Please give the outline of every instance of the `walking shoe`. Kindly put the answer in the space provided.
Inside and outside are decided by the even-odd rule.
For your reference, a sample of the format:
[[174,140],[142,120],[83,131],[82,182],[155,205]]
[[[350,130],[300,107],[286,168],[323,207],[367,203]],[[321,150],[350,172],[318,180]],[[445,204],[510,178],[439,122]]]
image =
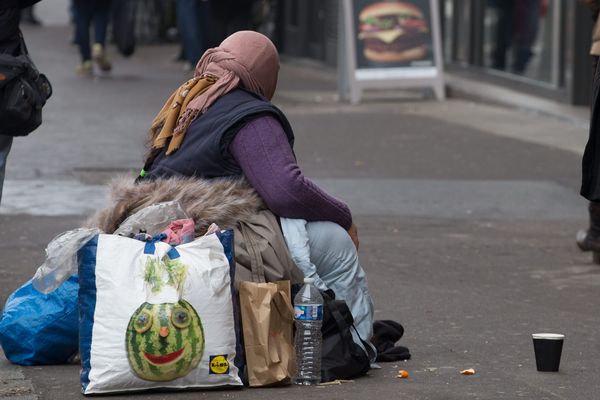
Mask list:
[[580,250],[585,251],[600,251],[600,237],[592,236],[589,231],[583,230],[579,230],[576,235],[576,243],[580,249]]
[[98,66],[102,71],[109,71],[112,69],[112,65],[108,57],[104,48],[101,44],[97,43],[92,46],[92,56],[94,60]]
[[582,251],[593,251],[593,262],[600,265],[600,202],[589,202],[588,207],[590,225],[588,229],[578,231],[576,235],[576,243]]
[[81,76],[82,77],[88,77],[92,76],[93,72],[92,60],[88,60],[81,63],[81,64],[77,66],[76,71],[77,75]]
[[600,237],[591,235],[590,231],[583,230],[579,230],[576,235],[576,243],[580,250],[584,251],[592,251],[593,257],[593,262],[596,264],[600,264]]
[[588,202],[589,228],[586,230],[581,230],[576,233],[576,243],[582,251],[593,251],[600,252],[600,202]]

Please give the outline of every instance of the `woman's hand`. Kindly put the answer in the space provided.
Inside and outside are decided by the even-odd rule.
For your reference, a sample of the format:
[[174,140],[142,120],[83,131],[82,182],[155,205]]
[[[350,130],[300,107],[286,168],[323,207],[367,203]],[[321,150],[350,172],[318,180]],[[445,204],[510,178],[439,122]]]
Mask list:
[[349,229],[347,231],[357,250],[358,250],[359,246],[359,242],[357,228],[355,224],[353,223]]

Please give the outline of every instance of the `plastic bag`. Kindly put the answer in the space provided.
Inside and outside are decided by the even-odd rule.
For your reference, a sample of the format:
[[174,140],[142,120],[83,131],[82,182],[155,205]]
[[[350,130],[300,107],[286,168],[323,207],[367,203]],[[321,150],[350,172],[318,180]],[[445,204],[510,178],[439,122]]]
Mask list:
[[113,10],[112,21],[114,41],[115,41],[118,50],[123,56],[128,57],[134,54],[136,42],[135,33],[137,6],[138,1],[134,0],[120,0],[122,1],[113,2]]
[[78,292],[79,288],[77,276],[72,276],[50,294],[39,293],[33,286],[31,279],[9,296],[4,307],[2,318],[0,322],[0,343],[8,360],[18,365],[37,365],[66,363],[69,359],[78,349]]
[[[102,232],[96,228],[79,228],[61,233],[49,242],[46,249],[46,259],[36,272],[32,280],[33,287],[38,291],[44,294],[48,294],[57,288],[72,275],[77,273],[77,251],[93,237]],[[189,218],[177,201],[160,203],[144,208],[126,219],[114,233],[123,236],[129,236],[142,230],[153,236],[165,230],[173,220]]]
[[46,258],[44,262],[37,270],[31,282],[34,288],[38,291],[44,294],[48,294],[56,289],[72,275],[77,274],[78,267],[77,262],[77,252],[83,245],[93,237],[102,232],[98,229],[94,228],[79,228],[61,233],[49,242],[46,248]]
[[142,209],[127,218],[113,234],[130,237],[129,236],[137,234],[141,230],[153,236],[162,232],[167,228],[172,221],[190,218],[177,201],[170,201],[149,206]]

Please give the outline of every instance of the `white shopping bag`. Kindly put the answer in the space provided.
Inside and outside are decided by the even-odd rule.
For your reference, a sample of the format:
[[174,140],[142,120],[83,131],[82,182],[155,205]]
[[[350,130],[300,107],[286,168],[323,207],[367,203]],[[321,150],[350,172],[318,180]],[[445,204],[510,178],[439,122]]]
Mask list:
[[162,242],[147,243],[115,235],[100,234],[87,243],[79,252],[80,304],[80,350],[82,362],[81,382],[83,394],[103,393],[164,388],[194,388],[242,385],[236,365],[236,348],[237,340],[231,290],[230,266],[222,245],[216,233],[174,248]]

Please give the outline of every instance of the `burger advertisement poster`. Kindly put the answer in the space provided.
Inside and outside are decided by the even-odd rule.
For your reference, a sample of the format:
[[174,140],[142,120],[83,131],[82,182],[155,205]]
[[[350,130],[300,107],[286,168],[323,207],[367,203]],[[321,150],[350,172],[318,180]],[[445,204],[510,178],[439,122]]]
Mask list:
[[361,0],[354,0],[353,7],[356,31],[356,69],[368,68],[427,67],[434,67],[433,40],[431,22],[430,0],[381,0],[377,1]]

